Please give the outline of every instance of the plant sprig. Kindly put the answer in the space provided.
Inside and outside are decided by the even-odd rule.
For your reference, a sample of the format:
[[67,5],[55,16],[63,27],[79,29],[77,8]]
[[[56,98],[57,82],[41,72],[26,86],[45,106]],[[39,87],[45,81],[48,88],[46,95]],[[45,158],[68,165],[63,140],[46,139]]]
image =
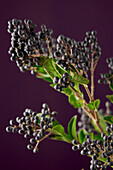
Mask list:
[[[38,152],[38,146],[40,142],[49,137],[51,139],[63,141],[68,143],[72,143],[75,145],[71,148],[74,150],[78,149],[82,149],[81,153],[82,155],[86,154],[92,158],[90,169],[94,170],[97,168],[106,169],[107,165],[112,166],[113,162],[112,155],[113,157],[113,136],[112,130],[113,132],[112,124],[109,128],[108,123],[113,124],[113,116],[108,114],[109,112],[111,115],[109,102],[108,101],[106,114],[102,115],[103,112],[98,109],[100,105],[100,99],[95,99],[94,76],[94,72],[99,60],[101,56],[101,49],[98,43],[96,36],[96,31],[86,32],[86,36],[84,40],[76,42],[75,40],[70,38],[63,35],[59,35],[57,39],[52,37],[53,29],[48,29],[45,25],[41,25],[41,31],[35,32],[36,25],[30,20],[25,19],[24,23],[20,20],[14,19],[8,22],[8,32],[11,33],[11,46],[9,50],[9,54],[11,54],[11,61],[15,61],[21,72],[29,71],[37,77],[49,82],[51,87],[60,92],[66,95],[70,104],[75,108],[83,109],[81,113],[82,124],[84,119],[88,118],[89,123],[88,127],[93,126],[89,129],[91,130],[90,134],[86,129],[87,125],[77,130],[76,124],[77,120],[77,114],[69,121],[68,126],[68,133],[65,133],[64,127],[57,121],[54,118],[57,112],[50,112],[50,109],[47,104],[43,104],[43,109],[42,107],[41,113],[34,112],[30,109],[26,109],[23,116],[20,118],[16,118],[16,122],[13,120],[10,121],[10,125],[5,129],[9,132],[24,134],[24,137],[35,136],[30,139],[30,144],[26,147],[31,150],[32,148],[34,153]],[[109,73],[101,74],[101,78],[105,80],[100,80],[97,82],[102,83],[109,84],[111,90],[113,90],[113,59],[109,58],[107,61],[108,65],[111,69]],[[88,97],[88,102],[84,95],[84,91],[81,90],[81,86],[83,86],[86,92]],[[113,103],[113,95],[107,95],[106,97]],[[110,153],[110,149],[112,150]]]

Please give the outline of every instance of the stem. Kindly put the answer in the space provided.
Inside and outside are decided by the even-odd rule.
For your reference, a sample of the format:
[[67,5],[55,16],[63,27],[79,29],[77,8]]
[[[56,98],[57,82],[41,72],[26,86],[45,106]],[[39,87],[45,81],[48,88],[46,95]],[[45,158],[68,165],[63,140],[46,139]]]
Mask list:
[[47,37],[47,45],[49,52],[50,56],[51,56],[51,52],[49,44],[49,41]]
[[[82,107],[85,112],[93,121],[98,128],[101,133],[104,133],[104,131],[102,127],[101,128],[100,120],[98,116],[97,111],[94,111],[94,112],[86,107],[87,106],[84,106]],[[96,115],[96,116],[95,117],[95,115]]]
[[95,63],[94,67],[94,71],[96,67],[100,58],[100,56],[99,56]]
[[[95,124],[98,128],[101,133],[105,132],[104,131],[101,126],[100,123],[100,119],[99,119],[97,111],[94,111],[90,109],[88,109],[86,105],[88,104],[86,103],[88,102],[84,101],[83,106],[84,107],[82,107],[86,114],[93,120]],[[81,100],[84,100],[81,96],[79,92],[76,91],[73,87],[69,86],[76,96],[77,97]]]
[[93,100],[94,100],[91,95],[89,90],[87,86],[84,85],[84,87],[89,97],[91,103]]
[[91,64],[91,96],[94,102],[94,69],[93,65],[94,59],[92,57]]
[[41,141],[42,141],[50,135],[53,133],[51,132],[49,133],[39,140],[37,140],[37,143],[35,147],[36,149]]
[[49,133],[39,140],[39,142],[40,142],[52,134],[52,132],[49,132]]

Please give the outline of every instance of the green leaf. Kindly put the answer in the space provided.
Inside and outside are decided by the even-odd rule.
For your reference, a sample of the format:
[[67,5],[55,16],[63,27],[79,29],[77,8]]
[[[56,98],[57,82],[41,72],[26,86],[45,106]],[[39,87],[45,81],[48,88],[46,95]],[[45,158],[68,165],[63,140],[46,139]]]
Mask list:
[[71,71],[72,72],[70,72],[73,79],[76,84],[77,81],[80,85],[81,84],[87,85],[89,82],[89,80],[85,78],[84,77],[79,75],[79,74],[76,73]]
[[89,134],[85,129],[81,129],[79,132],[78,136],[79,138],[79,142],[82,144],[84,142],[85,138],[86,135],[90,135]]
[[93,110],[95,110],[95,107],[93,102],[92,102],[88,104],[87,103],[87,108]]
[[106,121],[108,123],[113,124],[113,116],[109,115],[110,116],[105,116],[103,117],[104,121]]
[[72,117],[68,124],[68,132],[71,137],[75,139],[77,139],[77,134],[76,127],[77,115],[76,115]]
[[100,99],[96,99],[94,102],[95,107],[97,110],[100,104]]
[[51,78],[53,80],[54,77],[56,76],[60,77],[59,73],[58,75],[57,69],[56,71],[53,65],[53,60],[52,59],[48,59],[45,63],[43,67],[44,67],[44,69]]
[[[53,135],[49,136],[50,139],[63,141],[68,143],[72,143],[72,139],[71,141],[70,138],[71,137],[65,138],[59,135]],[[69,139],[68,140],[68,138],[69,138]]]
[[39,65],[41,66],[37,66],[37,68],[35,72],[37,73],[36,77],[39,78],[44,79],[44,80],[52,83],[52,80],[45,70],[44,71],[43,65]]
[[[59,125],[54,126],[51,130],[50,128],[49,131],[56,135],[58,136],[56,137],[61,137],[59,138],[66,142],[71,143],[72,139],[69,135],[64,132],[64,127],[63,126],[59,124]],[[56,140],[57,140],[57,139],[56,138]]]
[[74,95],[76,94],[72,93],[71,94],[69,97],[69,103],[75,107],[73,108],[77,108],[82,107],[83,103],[81,102],[84,102],[80,100]]
[[61,137],[63,136],[57,135],[50,135],[49,138],[54,140],[58,140],[63,141],[65,140]]
[[93,133],[89,133],[89,135],[93,141],[94,139],[94,133],[92,132]]
[[58,73],[60,77],[61,76],[62,78],[62,75],[66,72],[68,71],[65,71],[59,64],[58,66],[54,60],[52,60],[52,62],[53,66]]
[[40,78],[51,83],[53,82],[51,78],[46,74],[37,74],[36,77],[39,78]]
[[106,95],[106,96],[113,104],[113,95]]
[[87,108],[91,109],[92,110],[97,110],[100,104],[100,100],[99,99],[95,100],[95,101],[88,104],[87,103]]
[[59,123],[56,119],[55,119],[52,125],[53,127],[60,124]]
[[94,135],[93,138],[93,140],[97,139],[98,140],[104,141],[102,137],[101,136],[97,134],[98,135]]
[[110,84],[109,86],[112,91],[113,91],[113,84]]

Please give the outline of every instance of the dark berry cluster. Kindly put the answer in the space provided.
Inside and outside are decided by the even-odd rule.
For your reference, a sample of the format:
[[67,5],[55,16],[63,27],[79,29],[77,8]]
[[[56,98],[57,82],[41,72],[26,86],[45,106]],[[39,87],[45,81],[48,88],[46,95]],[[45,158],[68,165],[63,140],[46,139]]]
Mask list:
[[51,34],[53,33],[52,29],[47,29],[45,25],[41,25],[41,31],[37,32],[37,33],[34,31],[36,27],[36,25],[31,23],[33,22],[30,20],[25,19],[23,24],[22,21],[23,20],[12,19],[14,20],[8,21],[8,32],[11,33],[11,45],[12,45],[9,50],[9,54],[13,55],[11,57],[12,62],[13,61],[16,61],[17,66],[19,67],[22,72],[23,72],[26,70],[32,70],[32,74],[36,67],[40,65],[40,56],[45,56],[45,57],[50,55],[50,52],[52,56],[52,54],[55,50],[55,39],[51,38]]
[[[91,157],[91,159],[90,164],[91,162],[90,168],[91,170],[95,170],[99,169],[104,170],[107,168],[107,165],[112,166],[113,164],[113,123],[111,126],[107,126],[106,129],[107,132],[109,132],[109,136],[108,136],[103,133],[102,132],[101,136],[103,140],[104,141],[100,140],[92,140],[89,135],[86,135],[86,139],[83,143],[83,144],[78,143],[78,141],[74,139],[72,142],[73,145],[72,148],[74,151],[78,149],[82,150],[81,151],[81,155],[90,155]],[[99,160],[101,158],[106,158],[106,160],[107,161],[103,162]]]
[[56,85],[54,87],[56,90],[63,91],[63,89],[68,87],[70,84],[71,87],[75,86],[75,83],[70,79],[70,75],[68,73],[64,73],[62,77],[60,78],[56,76],[55,78],[54,76],[53,83]]
[[[62,35],[60,35],[57,39],[57,47],[56,45],[57,50],[54,54],[55,59],[57,60],[56,63],[60,65],[66,70],[68,70],[71,64],[72,65],[76,68],[76,69],[86,71],[86,72],[90,69],[91,65],[91,59],[92,57],[96,61],[101,54],[101,50],[99,46],[98,45],[96,35],[96,31],[91,31],[93,32],[88,32],[86,33],[86,37],[84,41],[81,41],[77,42],[74,40],[69,38]],[[91,55],[91,58],[90,57]]]
[[57,41],[56,39],[52,37],[53,30],[51,29],[47,29],[46,25],[41,25],[41,31],[37,32],[35,32],[36,25],[31,23],[33,22],[30,20],[25,19],[23,24],[21,20],[14,19],[10,21],[8,21],[8,32],[11,33],[11,43],[12,47],[10,47],[9,52],[12,55],[11,60],[16,62],[22,72],[26,70],[32,70],[32,73],[34,73],[37,67],[41,64],[40,57],[41,56],[46,57],[55,58],[57,64],[58,64],[66,70],[67,70],[73,67],[76,70],[82,70],[86,73],[91,67],[91,63],[92,57],[94,61],[98,60],[99,57],[101,53],[101,49],[98,45],[96,35],[96,31],[87,32],[86,35],[85,39],[86,40],[77,42],[73,39],[68,38],[63,35],[58,36]]
[[109,73],[102,73],[100,74],[101,78],[101,79],[98,80],[98,83],[101,84],[113,84],[113,58],[107,58],[106,60],[106,64],[107,62],[109,69],[110,67]]
[[[58,115],[56,111],[51,112],[50,109],[47,104],[44,103],[42,106],[41,114],[31,110],[32,109],[25,109],[25,110],[22,117],[18,117],[17,116],[16,121],[12,120],[10,120],[10,126],[6,127],[6,131],[8,132],[12,132],[14,133],[18,132],[20,134],[24,134],[24,138],[26,138],[30,137],[30,143],[32,144],[27,145],[27,147],[29,150],[33,150],[33,153],[36,153],[38,150],[38,145],[41,140],[47,136],[48,136],[48,129],[51,128],[52,128],[53,123],[55,119],[54,116]],[[36,146],[33,146],[34,145]]]
[[[89,117],[82,108],[78,108],[78,113],[82,114],[81,115],[80,120],[78,123],[79,130],[82,129],[86,129],[89,133],[94,132],[95,132],[95,130],[93,126],[92,127],[91,119]],[[98,111],[101,115],[102,117],[107,115],[111,115],[112,114],[112,110],[110,108],[111,104],[108,100],[105,104],[106,110],[102,109],[99,109]]]

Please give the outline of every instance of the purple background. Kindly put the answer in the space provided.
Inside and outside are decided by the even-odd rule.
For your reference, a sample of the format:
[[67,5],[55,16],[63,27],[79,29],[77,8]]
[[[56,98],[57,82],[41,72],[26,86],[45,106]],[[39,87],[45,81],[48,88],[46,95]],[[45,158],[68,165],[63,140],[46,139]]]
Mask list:
[[44,169],[51,170],[67,170],[72,169],[79,170],[82,168],[89,169],[89,158],[85,156],[81,156],[78,152],[73,152],[71,149],[71,145],[66,143],[56,141],[46,140],[41,143],[39,148],[40,152],[35,155],[31,152],[26,149],[26,146],[29,142],[21,136],[12,134],[5,133],[5,127],[7,126],[10,119],[21,115],[24,109],[28,107],[33,109],[39,111],[43,102],[47,102],[53,110],[57,110],[59,114],[57,117],[58,121],[66,128],[68,122],[73,115],[78,112],[68,103],[67,97],[57,92],[50,87],[49,87],[48,83],[40,79],[37,79],[29,73],[21,73],[14,63],[9,61],[9,56],[7,52],[10,45],[10,36],[7,32],[7,21],[13,18],[23,19],[26,18],[33,20],[33,22],[37,24],[37,30],[39,30],[40,25],[45,23],[49,28],[53,28],[55,37],[61,34],[68,36],[77,40],[83,40],[85,36],[85,31],[90,31],[95,29],[98,31],[98,35],[97,35],[99,43],[102,49],[102,56],[101,60],[98,65],[97,69],[95,73],[96,76],[95,81],[95,98],[101,98],[101,106],[104,106],[105,95],[111,92],[108,87],[101,85],[97,85],[97,80],[100,72],[104,72],[107,70],[107,66],[105,63],[105,58],[113,56],[113,0],[68,0],[64,1],[52,0],[41,1],[35,0],[30,1],[26,0],[18,0],[20,1],[12,0],[2,0],[0,7],[0,66],[1,69],[0,74],[0,83],[1,87],[0,98],[1,96],[0,107],[1,112],[0,121],[0,170],[31,170],[35,169],[44,170]]

